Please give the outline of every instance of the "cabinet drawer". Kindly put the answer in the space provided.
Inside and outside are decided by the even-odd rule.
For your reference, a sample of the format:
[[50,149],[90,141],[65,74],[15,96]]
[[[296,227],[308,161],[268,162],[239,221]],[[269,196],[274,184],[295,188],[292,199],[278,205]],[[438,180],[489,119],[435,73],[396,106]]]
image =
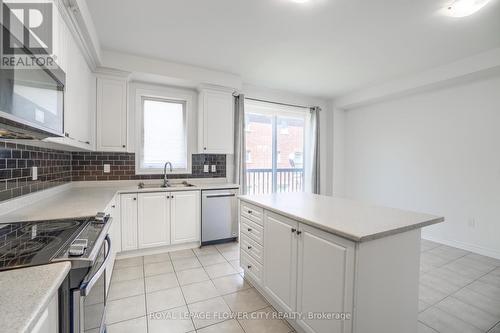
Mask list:
[[253,221],[260,225],[263,225],[263,209],[259,207],[252,204],[241,201],[240,212],[240,214],[244,217]]
[[248,237],[246,235],[242,235],[240,241],[240,245],[241,249],[252,257],[258,262],[261,264],[263,263],[263,247],[256,242],[252,240]]
[[241,252],[240,257],[240,264],[243,269],[244,269],[245,275],[248,275],[253,278],[256,282],[261,283],[262,281],[262,265],[260,264],[251,257],[244,252]]
[[242,217],[241,220],[241,233],[246,236],[255,241],[261,245],[263,244],[263,227],[247,219]]

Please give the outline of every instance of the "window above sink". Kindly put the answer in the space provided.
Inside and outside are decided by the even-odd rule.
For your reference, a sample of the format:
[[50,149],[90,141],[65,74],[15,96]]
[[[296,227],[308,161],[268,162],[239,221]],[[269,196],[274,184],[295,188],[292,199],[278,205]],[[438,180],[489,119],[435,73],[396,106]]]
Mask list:
[[171,174],[190,174],[192,170],[191,159],[196,143],[196,130],[193,119],[193,113],[196,108],[196,91],[136,84],[135,94],[136,142],[136,174],[163,174],[163,168],[166,161],[171,161],[173,169]]

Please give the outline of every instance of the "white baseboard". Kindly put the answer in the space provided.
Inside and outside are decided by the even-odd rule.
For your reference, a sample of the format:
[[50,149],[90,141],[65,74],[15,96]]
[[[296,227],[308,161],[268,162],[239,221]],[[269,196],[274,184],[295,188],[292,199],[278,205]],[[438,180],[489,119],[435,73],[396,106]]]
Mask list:
[[191,242],[189,243],[181,244],[156,247],[142,249],[123,251],[117,253],[116,259],[121,259],[135,257],[140,256],[144,256],[162,253],[175,251],[189,249],[200,248],[200,242]]
[[450,246],[458,248],[475,253],[497,259],[500,259],[500,251],[493,249],[487,248],[477,245],[459,241],[443,239],[426,235],[421,238],[428,240],[444,244]]

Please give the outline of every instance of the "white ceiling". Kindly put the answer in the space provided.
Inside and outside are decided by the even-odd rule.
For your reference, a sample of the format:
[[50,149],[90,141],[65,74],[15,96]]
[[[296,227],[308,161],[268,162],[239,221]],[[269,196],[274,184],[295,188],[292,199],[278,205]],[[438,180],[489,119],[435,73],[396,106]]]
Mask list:
[[441,16],[438,11],[449,2],[445,0],[311,0],[304,5],[285,0],[87,0],[102,48],[224,71],[240,75],[246,83],[319,96],[335,97],[363,88],[439,66],[500,46],[500,0],[494,0],[473,16],[459,19]]

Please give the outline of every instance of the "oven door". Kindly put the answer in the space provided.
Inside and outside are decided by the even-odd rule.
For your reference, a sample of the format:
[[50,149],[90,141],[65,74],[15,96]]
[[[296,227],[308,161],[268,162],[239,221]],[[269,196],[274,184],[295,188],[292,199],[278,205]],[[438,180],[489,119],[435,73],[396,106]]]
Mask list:
[[105,318],[106,296],[106,267],[110,258],[111,248],[110,236],[106,236],[105,241],[101,247],[94,263],[92,267],[79,288],[74,291],[73,300],[73,314],[74,322],[73,329],[74,333],[97,332],[101,333],[105,332]]

